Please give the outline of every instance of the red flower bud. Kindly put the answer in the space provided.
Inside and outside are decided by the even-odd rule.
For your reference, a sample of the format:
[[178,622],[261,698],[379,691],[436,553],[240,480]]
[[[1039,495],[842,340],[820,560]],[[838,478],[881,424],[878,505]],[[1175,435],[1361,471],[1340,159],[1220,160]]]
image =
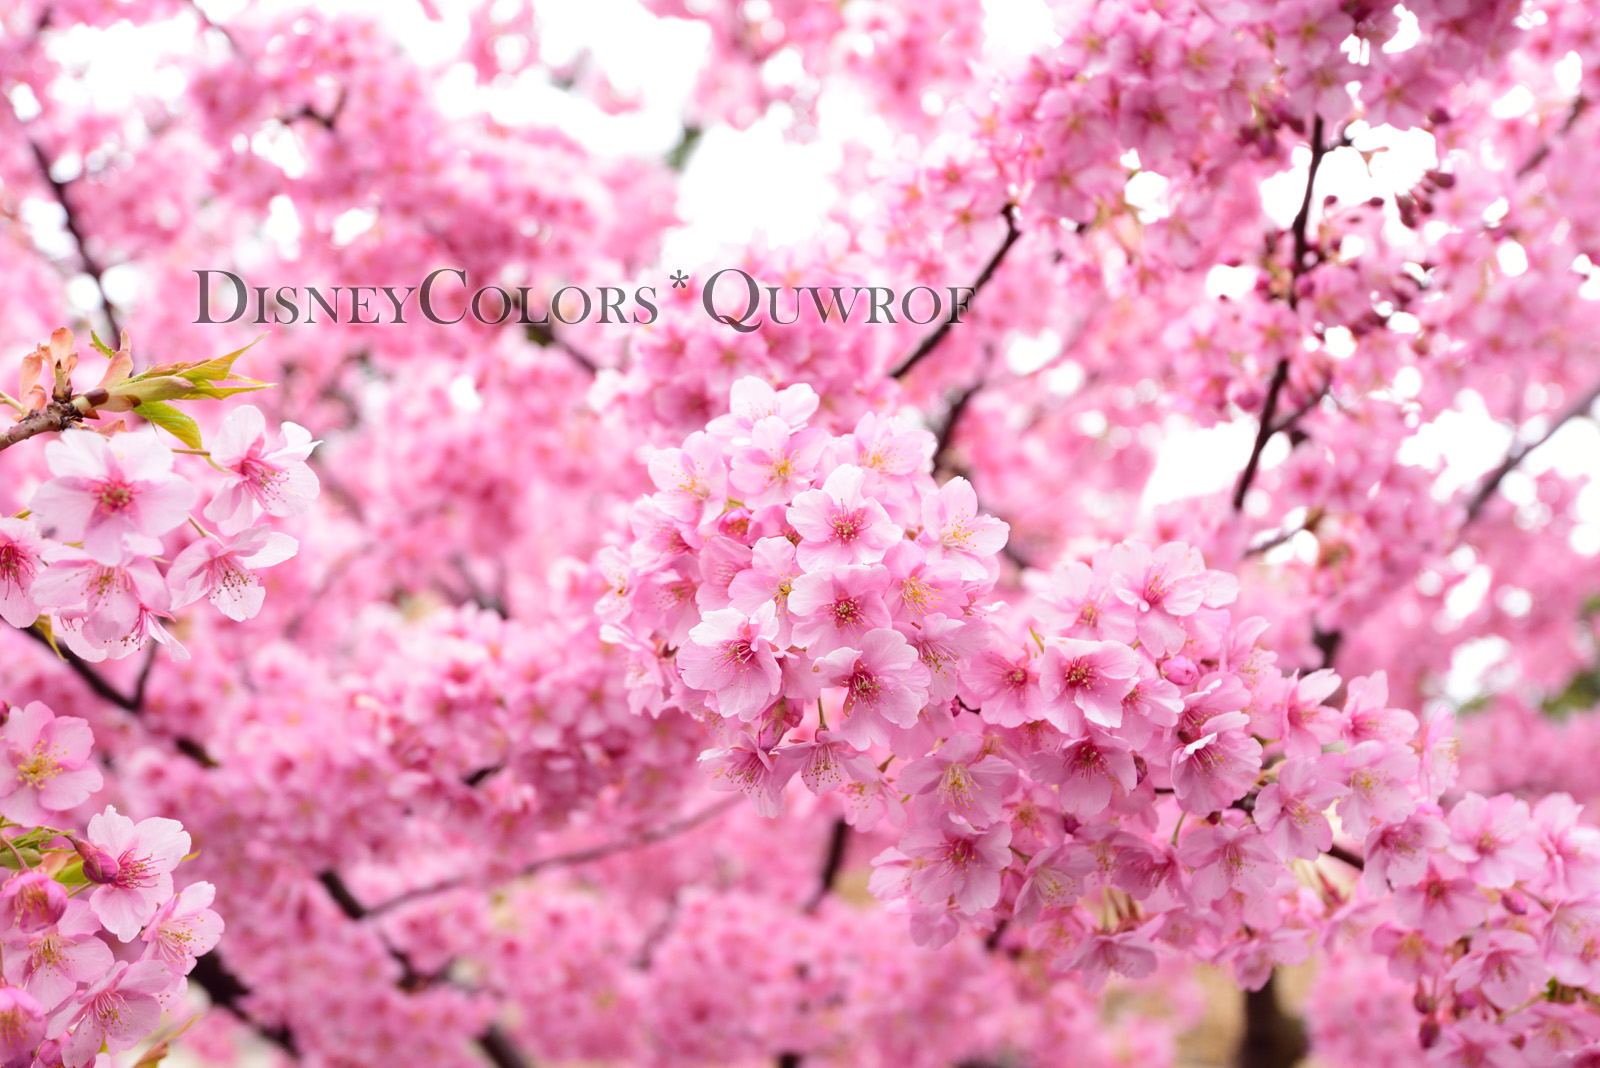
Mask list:
[[120,866],[118,860],[106,851],[74,836],[70,841],[83,862],[83,873],[93,883],[105,884],[114,882],[119,874]]

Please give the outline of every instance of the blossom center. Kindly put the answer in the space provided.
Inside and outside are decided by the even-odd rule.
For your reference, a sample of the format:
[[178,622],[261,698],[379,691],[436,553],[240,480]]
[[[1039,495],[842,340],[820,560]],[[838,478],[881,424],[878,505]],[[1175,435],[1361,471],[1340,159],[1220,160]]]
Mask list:
[[101,515],[115,515],[125,510],[132,505],[136,496],[136,490],[126,482],[119,479],[109,479],[95,484],[91,492],[96,504],[96,512]]

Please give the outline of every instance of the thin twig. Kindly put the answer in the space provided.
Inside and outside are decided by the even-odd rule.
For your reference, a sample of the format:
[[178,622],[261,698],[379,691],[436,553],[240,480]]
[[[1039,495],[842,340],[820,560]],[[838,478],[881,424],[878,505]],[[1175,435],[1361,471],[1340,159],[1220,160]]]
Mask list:
[[1566,409],[1539,439],[1523,447],[1513,447],[1502,462],[1488,477],[1474,495],[1468,506],[1463,528],[1475,521],[1481,511],[1507,475],[1520,465],[1526,457],[1549,441],[1562,426],[1574,419],[1587,413],[1600,398],[1600,384],[1598,384]]
[[[1310,251],[1309,226],[1315,183],[1321,164],[1329,149],[1324,140],[1325,125],[1321,115],[1314,116],[1310,142],[1311,154],[1306,183],[1300,206],[1292,225],[1293,255],[1286,298],[1291,308],[1297,307],[1298,298],[1297,281],[1307,270],[1306,258]],[[1263,450],[1270,439],[1279,428],[1274,426],[1277,405],[1289,373],[1289,358],[1280,359],[1274,370],[1260,417],[1257,435],[1249,458],[1237,484],[1232,500],[1232,507],[1235,512],[1241,511],[1247,494],[1258,470]]]
[[[972,292],[967,305],[970,310],[971,303],[987,284],[1021,234],[1016,221],[1016,206],[1008,203],[1002,213],[1007,225],[1007,230],[1004,240],[982,270],[971,287]],[[896,379],[901,379],[940,344],[951,328],[956,317],[956,309],[953,305],[949,314],[889,375]]]
[[1273,420],[1280,394],[1287,380],[1289,369],[1289,360],[1285,357],[1278,362],[1271,379],[1259,422],[1257,435],[1245,467],[1236,486],[1232,501],[1232,507],[1235,512],[1242,510],[1245,499],[1258,470],[1264,448],[1273,434]]
[[[742,795],[736,794],[680,819],[627,837],[592,847],[538,859],[523,866],[503,881],[526,877],[548,867],[577,865],[591,862],[658,842],[675,836],[720,816],[742,800]],[[464,877],[454,877],[428,886],[405,892],[365,910],[366,915],[379,915],[407,903],[467,885],[472,881]]]
[[[1576,122],[1585,112],[1589,105],[1589,100],[1581,95],[1574,99],[1568,114],[1558,134],[1563,136],[1568,133]],[[1524,177],[1541,163],[1549,154],[1552,149],[1552,141],[1546,140],[1516,172],[1517,179]]]
[[50,162],[39,143],[30,139],[29,144],[38,166],[50,188],[55,199],[65,214],[65,227],[74,240],[85,271],[95,282],[110,330],[110,338],[114,341],[122,335],[110,300],[106,294],[103,278],[105,268],[90,251],[87,240],[67,194],[68,183],[59,181],[52,175]]

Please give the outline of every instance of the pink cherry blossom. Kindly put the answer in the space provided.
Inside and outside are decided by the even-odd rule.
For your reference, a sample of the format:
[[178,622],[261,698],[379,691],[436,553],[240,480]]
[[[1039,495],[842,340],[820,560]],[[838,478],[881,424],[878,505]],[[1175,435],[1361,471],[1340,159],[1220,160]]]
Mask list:
[[74,432],[48,444],[45,451],[54,478],[36,490],[31,506],[40,529],[61,542],[81,542],[85,554],[101,565],[114,566],[122,562],[126,551],[148,554],[160,552],[159,536],[182,524],[195,500],[192,484],[172,474],[173,453],[150,432],[119,435],[111,439],[87,432]]
[[813,655],[823,655],[845,647],[859,647],[869,632],[889,627],[891,619],[883,597],[888,581],[887,571],[880,566],[865,567],[845,566],[829,571],[806,574],[795,579],[788,597],[788,608],[793,620],[792,640]]
[[1447,849],[1451,856],[1467,865],[1468,874],[1481,885],[1491,888],[1508,888],[1523,877],[1539,871],[1543,864],[1544,856],[1529,834],[1529,812],[1527,803],[1504,793],[1488,799],[1470,792],[1452,807],[1449,817],[1450,839]]
[[1360,743],[1343,753],[1342,768],[1351,792],[1338,804],[1338,814],[1350,833],[1364,833],[1372,823],[1396,823],[1406,818],[1416,806],[1406,785],[1417,772],[1417,757],[1407,748],[1373,741]]
[[210,908],[215,898],[215,886],[206,882],[197,882],[185,888],[162,905],[145,929],[141,937],[147,944],[146,959],[160,959],[175,974],[187,974],[192,971],[198,957],[210,952],[222,935],[225,926],[220,916]]
[[936,495],[924,497],[922,513],[923,532],[918,541],[927,547],[930,559],[949,560],[957,566],[963,579],[980,581],[988,571],[984,560],[990,559],[1004,546],[1009,534],[1009,524],[992,517],[979,515],[976,493],[968,480],[958,476],[945,483]]
[[964,820],[944,812],[934,821],[910,828],[902,839],[901,848],[908,857],[926,862],[910,874],[910,892],[925,905],[942,905],[948,902],[961,912],[971,913],[993,906],[999,898],[1000,872],[1009,864],[1011,831],[1006,823],[997,823],[984,830],[974,828]]
[[780,653],[774,641],[778,631],[774,607],[768,602],[750,616],[734,608],[710,612],[689,633],[689,642],[678,651],[678,664],[687,685],[715,693],[720,715],[749,722],[767,708],[778,691],[781,672],[777,659]]
[[26,871],[12,876],[0,890],[0,915],[9,920],[8,926],[15,926],[18,930],[31,933],[52,926],[60,920],[68,905],[67,893],[60,883],[39,871]]
[[1224,823],[1214,826],[1203,826],[1185,836],[1179,846],[1179,859],[1194,870],[1192,886],[1197,902],[1212,902],[1232,889],[1251,897],[1268,894],[1281,875],[1282,869],[1268,844],[1260,833],[1253,828],[1231,826]]
[[1419,929],[1436,943],[1443,944],[1453,941],[1471,928],[1482,922],[1486,914],[1487,902],[1482,890],[1469,879],[1448,874],[1431,864],[1422,880],[1414,885],[1397,889],[1395,896],[1395,910],[1402,922]]
[[37,1000],[25,990],[9,986],[0,988],[0,1059],[9,1064],[29,1064],[35,1049],[46,1034],[45,1010]]
[[40,607],[30,596],[35,578],[44,566],[44,543],[29,520],[0,517],[0,618],[13,627],[24,628],[32,625],[40,613]]
[[834,727],[838,734],[859,749],[889,742],[889,726],[912,726],[927,697],[928,673],[917,654],[900,634],[889,628],[870,631],[861,640],[859,649],[844,647],[816,660],[817,675],[823,686],[842,686],[845,690],[841,721]]
[[1116,642],[1092,642],[1069,638],[1053,638],[1046,642],[1040,667],[1041,686],[1046,701],[1044,714],[1058,729],[1068,733],[1077,733],[1078,713],[1089,722],[1102,727],[1113,728],[1121,725],[1123,700],[1134,688],[1140,663],[1132,650]]
[[1035,755],[1029,766],[1030,773],[1040,782],[1056,785],[1059,789],[1063,807],[1079,819],[1089,819],[1101,813],[1116,795],[1130,793],[1138,783],[1133,754],[1113,737],[1102,736],[1091,729],[1089,736],[1069,743],[1058,753],[1042,752]]
[[276,518],[304,514],[321,491],[318,477],[305,462],[317,444],[301,425],[284,421],[276,437],[269,441],[265,420],[260,410],[251,405],[240,405],[224,421],[211,445],[211,461],[227,472],[222,487],[205,509],[205,516],[217,523],[222,534],[234,535],[253,525],[263,512]]
[[45,824],[51,813],[74,809],[103,786],[101,770],[89,759],[94,737],[86,720],[75,717],[58,717],[40,701],[10,711],[0,732],[0,740],[5,752],[0,764],[0,816],[27,826]]
[[924,798],[930,810],[946,811],[977,827],[988,826],[1000,818],[1002,804],[1018,777],[1016,767],[999,756],[983,752],[983,738],[975,734],[956,734],[932,754],[907,766],[898,778],[900,788],[915,798]]
[[192,543],[175,557],[167,573],[167,580],[174,592],[172,607],[179,608],[205,597],[230,619],[241,621],[252,618],[259,612],[266,594],[254,570],[281,563],[293,557],[299,548],[296,540],[288,535],[273,531],[264,524],[242,531],[229,545],[215,538],[202,538]]
[[118,869],[114,881],[97,887],[89,902],[99,922],[124,942],[131,941],[156,913],[161,904],[172,895],[172,871],[190,850],[190,837],[177,821],[157,816],[136,823],[109,806],[101,813],[89,819],[87,841],[117,859]]
[[1205,722],[1205,735],[1173,752],[1171,770],[1173,787],[1179,803],[1187,811],[1203,815],[1222,809],[1245,794],[1261,768],[1261,745],[1247,734],[1248,718],[1243,712],[1231,712],[1213,717]]
[[1033,924],[1044,910],[1069,908],[1087,891],[1090,877],[1099,871],[1099,864],[1089,851],[1075,844],[1065,844],[1051,847],[1036,854],[1028,864],[1026,880],[1018,893],[1013,915],[1019,923]]
[[1263,788],[1257,798],[1254,813],[1255,822],[1280,857],[1310,859],[1328,851],[1332,844],[1332,829],[1324,812],[1346,791],[1337,783],[1324,776],[1316,762],[1290,760],[1284,764],[1276,781]]
[[779,416],[770,416],[757,421],[750,431],[750,443],[735,453],[731,462],[728,476],[730,484],[742,494],[746,504],[752,507],[786,503],[809,485],[819,463],[826,439],[821,430],[809,429],[792,432],[790,426]]
[[[130,964],[118,963],[107,976],[90,987],[76,1004],[76,1026],[62,1047],[63,1063],[69,1068],[79,1068],[92,1062],[102,1043],[113,1053],[131,1048],[156,1026],[161,1010],[155,996],[172,984],[172,975],[162,961],[147,960]],[[63,1013],[59,1009],[55,1018],[59,1019]]]
[[820,489],[808,490],[796,496],[786,512],[788,520],[803,538],[797,548],[797,560],[806,571],[813,572],[855,564],[875,564],[882,559],[886,550],[902,538],[902,533],[877,501],[863,496],[864,470],[850,465],[841,465],[832,471]]
[[7,981],[21,985],[50,1012],[79,989],[81,983],[98,981],[111,969],[114,959],[111,949],[98,935],[102,928],[87,902],[76,899],[68,901],[61,919],[54,925],[31,933],[18,930],[4,936],[4,968]]

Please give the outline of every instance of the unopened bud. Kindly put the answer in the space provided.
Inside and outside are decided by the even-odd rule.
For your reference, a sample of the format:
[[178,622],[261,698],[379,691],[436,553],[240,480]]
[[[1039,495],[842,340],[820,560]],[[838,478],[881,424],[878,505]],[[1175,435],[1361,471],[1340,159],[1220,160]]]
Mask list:
[[1419,982],[1413,998],[1413,1006],[1418,1013],[1426,1015],[1431,1012],[1434,1006],[1433,1000],[1425,991]]
[[1423,1021],[1419,1029],[1418,1036],[1419,1045],[1425,1050],[1431,1049],[1437,1042],[1440,1036],[1441,1029],[1437,1019],[1430,1017]]
[[35,1054],[34,1061],[35,1068],[60,1068],[63,1062],[60,1043],[58,1039],[46,1039],[38,1048]]
[[107,390],[100,388],[96,388],[88,391],[83,394],[83,399],[92,407],[99,407],[107,403],[110,398],[110,394]]
[[1526,898],[1519,892],[1513,889],[1509,889],[1502,892],[1501,903],[1509,913],[1519,916],[1526,915],[1528,911],[1528,904]]
[[85,841],[74,837],[70,841],[83,862],[83,871],[86,878],[95,883],[106,884],[114,882],[119,874],[120,866],[117,859],[108,852]]
[[1161,672],[1167,679],[1175,684],[1182,686],[1192,684],[1199,676],[1199,671],[1195,664],[1188,658],[1181,655],[1170,657],[1161,663]]

